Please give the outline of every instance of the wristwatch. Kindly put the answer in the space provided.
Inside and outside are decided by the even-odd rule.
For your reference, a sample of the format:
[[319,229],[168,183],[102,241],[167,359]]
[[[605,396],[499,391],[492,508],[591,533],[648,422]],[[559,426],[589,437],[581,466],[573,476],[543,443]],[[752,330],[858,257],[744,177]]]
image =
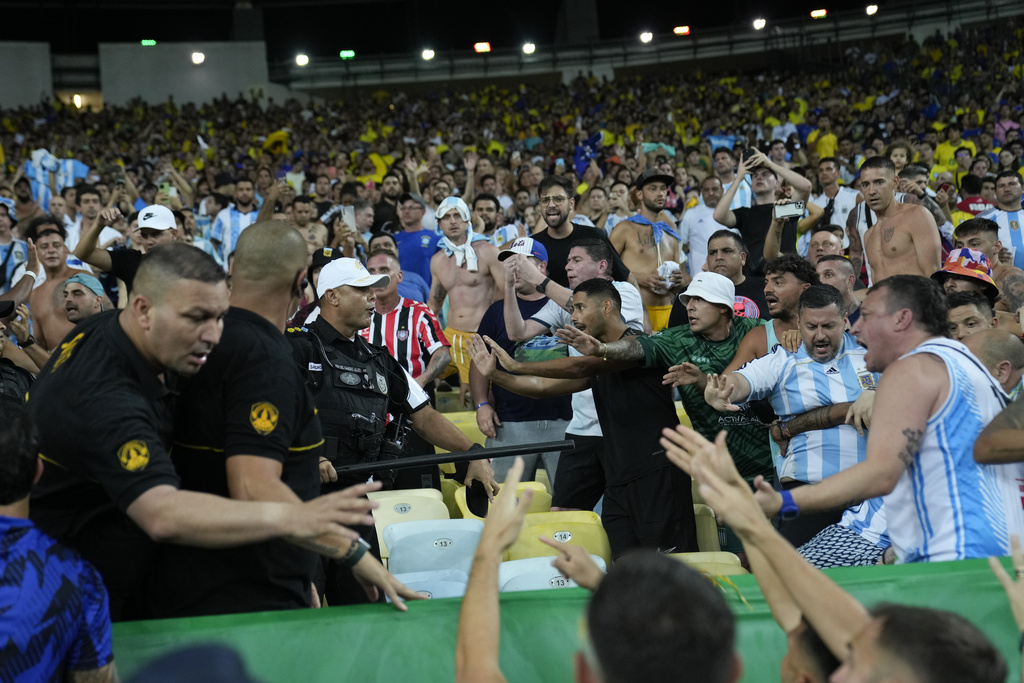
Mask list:
[[546,287],[551,280],[551,277],[545,277],[543,281],[535,287],[538,293],[544,294]]
[[790,521],[796,519],[799,515],[799,508],[793,499],[791,491],[785,490],[780,492],[783,502],[779,512],[780,519],[784,521]]
[[353,544],[340,561],[343,566],[352,567],[356,565],[370,548],[369,544],[364,538],[359,538],[357,542]]
[[23,349],[31,346],[36,343],[35,338],[30,334],[25,341],[18,344]]

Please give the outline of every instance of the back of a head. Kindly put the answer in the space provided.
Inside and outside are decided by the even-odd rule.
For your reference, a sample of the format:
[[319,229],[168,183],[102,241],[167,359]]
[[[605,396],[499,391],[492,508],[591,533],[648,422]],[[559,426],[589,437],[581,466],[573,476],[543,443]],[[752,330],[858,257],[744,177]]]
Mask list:
[[994,328],[980,331],[966,338],[965,342],[986,367],[990,368],[1005,360],[1009,361],[1012,371],[1018,371],[1024,368],[1024,344],[1016,335],[1005,329]]
[[765,278],[778,274],[792,273],[797,280],[812,285],[820,284],[819,278],[814,267],[805,259],[795,254],[787,253],[779,256],[767,262],[764,267]]
[[37,469],[38,445],[38,435],[27,413],[22,408],[6,405],[0,405],[0,505],[9,505],[25,498],[30,493]]
[[213,284],[222,282],[227,278],[223,270],[210,255],[190,245],[180,242],[172,243],[154,248],[142,261],[137,272],[133,286],[133,293],[143,295],[154,301],[161,300],[169,287],[179,280],[192,280]]
[[801,659],[808,668],[812,668],[812,671],[806,672],[814,676],[814,681],[827,682],[831,676],[841,664],[814,628],[804,619],[796,644],[803,651]]
[[983,185],[982,178],[971,174],[966,174],[961,181],[961,192],[963,196],[975,196],[980,195]]
[[915,275],[895,275],[884,279],[873,286],[869,293],[876,291],[884,292],[886,304],[886,312],[890,314],[898,310],[907,309],[911,311],[915,326],[936,336],[944,337],[948,335],[947,321],[949,309],[945,294],[939,284],[933,279]]
[[638,551],[624,556],[613,565],[590,602],[587,615],[588,629],[604,682],[690,680],[705,683],[728,683],[738,671],[735,647],[735,619],[720,591],[704,576],[683,563],[651,551]]
[[277,219],[254,224],[241,233],[238,239],[232,269],[233,287],[237,287],[240,281],[247,283],[259,283],[265,288],[290,288],[298,272],[305,270],[308,258],[306,242],[299,233],[286,222]]
[[946,683],[952,681],[970,681],[974,683],[1004,683],[1008,674],[1007,666],[1002,656],[981,630],[961,616],[950,612],[928,608],[883,603],[872,608],[871,614],[882,621],[878,639],[879,647],[912,670],[922,683]]

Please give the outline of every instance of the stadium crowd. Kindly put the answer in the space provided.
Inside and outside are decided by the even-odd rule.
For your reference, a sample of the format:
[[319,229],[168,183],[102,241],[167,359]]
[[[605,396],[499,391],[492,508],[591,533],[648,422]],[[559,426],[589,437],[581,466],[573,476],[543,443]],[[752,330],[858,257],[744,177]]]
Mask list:
[[[842,64],[812,73],[679,73],[607,82],[581,75],[565,87],[451,91],[420,98],[383,91],[341,103],[223,99],[201,105],[145,102],[80,111],[56,101],[0,113],[0,350],[0,393],[8,405],[0,429],[4,563],[21,562],[79,586],[65,636],[75,656],[54,640],[45,654],[29,646],[51,604],[29,599],[0,617],[21,655],[0,660],[1,679],[16,680],[44,660],[77,674],[113,673],[109,621],[291,608],[419,598],[383,567],[366,494],[379,488],[440,487],[437,467],[392,470],[387,463],[411,453],[478,449],[431,405],[437,388],[457,385],[489,448],[572,438],[575,450],[488,462],[484,452],[453,475],[490,509],[463,605],[457,661],[462,680],[502,680],[497,665],[497,563],[518,534],[529,501],[498,490],[547,470],[556,510],[599,510],[615,561],[606,580],[585,554],[563,549],[556,566],[595,592],[578,666],[580,680],[627,680],[637,652],[655,641],[668,664],[653,656],[647,679],[665,678],[702,618],[723,624],[689,666],[708,681],[737,680],[740,669],[726,606],[681,567],[635,551],[697,552],[692,480],[727,527],[727,544],[754,573],[809,680],[855,680],[872,663],[902,680],[1004,680],[1006,663],[975,627],[947,613],[886,605],[868,611],[815,569],[1012,555],[1020,579],[1024,468],[1024,207],[1024,27],[1007,20],[914,42],[850,46]],[[657,642],[637,624],[634,643],[613,630],[637,603],[663,608],[672,632]],[[1024,629],[1021,585],[994,565]],[[372,484],[337,467],[379,462]],[[680,424],[674,399],[681,402],[692,429]],[[702,605],[694,614],[672,614],[682,604]],[[53,537],[82,554],[55,552]]]

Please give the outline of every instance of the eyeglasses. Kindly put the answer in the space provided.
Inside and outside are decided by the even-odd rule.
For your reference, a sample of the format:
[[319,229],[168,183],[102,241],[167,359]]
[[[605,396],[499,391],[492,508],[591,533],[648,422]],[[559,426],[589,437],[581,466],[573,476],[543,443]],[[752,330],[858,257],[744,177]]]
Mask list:
[[548,196],[546,197],[541,197],[538,202],[540,205],[544,205],[551,204],[556,206],[560,206],[565,203],[569,198],[565,196]]

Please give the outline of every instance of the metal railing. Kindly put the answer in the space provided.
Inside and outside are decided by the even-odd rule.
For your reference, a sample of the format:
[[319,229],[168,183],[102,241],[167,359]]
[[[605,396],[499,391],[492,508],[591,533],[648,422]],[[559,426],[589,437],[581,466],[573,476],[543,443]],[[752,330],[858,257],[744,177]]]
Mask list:
[[837,43],[900,35],[928,26],[945,29],[1024,14],[1024,3],[1019,0],[972,0],[947,2],[885,5],[873,16],[862,10],[829,13],[825,19],[812,19],[808,16],[771,22],[758,32],[750,23],[723,28],[703,30],[695,26],[691,35],[656,34],[650,43],[641,43],[638,38],[595,42],[581,45],[537,45],[534,53],[528,55],[518,48],[507,48],[479,54],[466,50],[437,52],[429,62],[417,54],[380,55],[350,59],[311,57],[307,66],[299,67],[293,61],[270,63],[270,79],[296,90],[315,90],[390,84],[524,76],[685,62],[692,60],[829,46]]

